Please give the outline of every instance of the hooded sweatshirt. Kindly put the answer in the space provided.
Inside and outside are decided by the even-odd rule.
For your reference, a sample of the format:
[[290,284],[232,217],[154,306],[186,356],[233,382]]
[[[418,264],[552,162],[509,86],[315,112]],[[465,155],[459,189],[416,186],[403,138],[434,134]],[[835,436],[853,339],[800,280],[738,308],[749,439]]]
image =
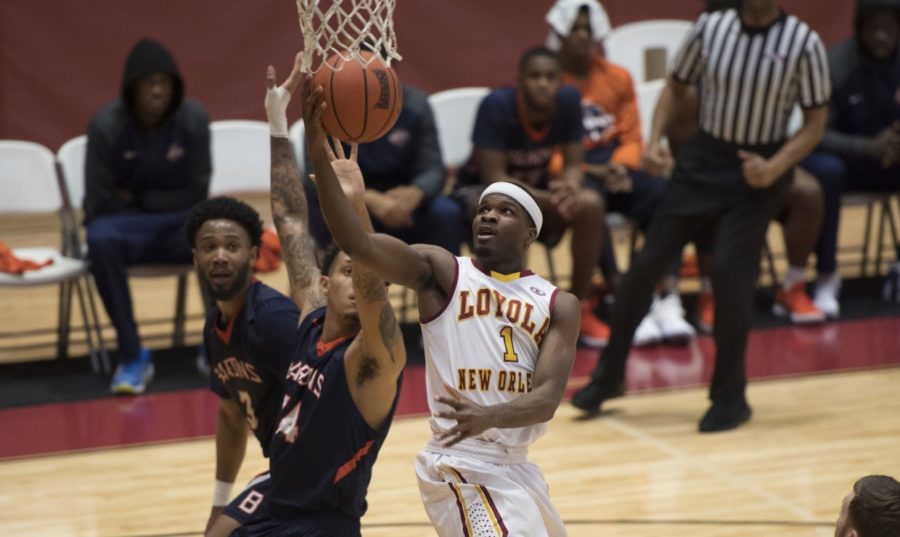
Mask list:
[[[96,114],[88,127],[88,142],[85,169],[85,197],[83,205],[86,223],[99,215],[146,212],[150,213],[186,210],[207,197],[211,171],[209,122],[206,110],[199,102],[184,98],[184,84],[173,57],[159,42],[144,38],[133,47],[126,60],[120,98],[107,105]],[[152,128],[142,125],[136,113],[136,85],[141,78],[154,73],[168,74],[174,79],[172,101],[161,122]]]
[[855,36],[833,47],[828,56],[833,89],[828,128],[821,144],[821,149],[850,158],[865,157],[870,139],[900,119],[900,54],[896,50],[892,59],[885,62],[878,62],[865,51],[860,38],[863,23],[873,10],[886,7],[893,8],[900,21],[900,0],[858,0],[856,5],[855,24]]

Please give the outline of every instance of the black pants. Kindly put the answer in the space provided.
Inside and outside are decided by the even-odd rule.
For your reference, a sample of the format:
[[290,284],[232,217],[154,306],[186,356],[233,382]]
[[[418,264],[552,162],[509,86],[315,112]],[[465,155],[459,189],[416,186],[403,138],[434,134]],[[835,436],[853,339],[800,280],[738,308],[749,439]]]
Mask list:
[[[736,146],[718,141],[700,133],[683,147],[674,176],[648,229],[644,247],[637,255],[617,291],[611,322],[611,337],[593,377],[601,382],[618,383],[624,379],[626,362],[634,332],[649,308],[655,285],[688,242],[713,231],[713,260],[712,279],[715,296],[716,320],[713,333],[717,351],[715,370],[710,389],[710,399],[727,404],[743,400],[746,384],[744,354],[753,311],[753,296],[759,269],[759,259],[769,221],[781,207],[792,177],[792,171],[767,189],[751,189],[744,181]],[[777,150],[778,146],[744,148],[768,157]]]

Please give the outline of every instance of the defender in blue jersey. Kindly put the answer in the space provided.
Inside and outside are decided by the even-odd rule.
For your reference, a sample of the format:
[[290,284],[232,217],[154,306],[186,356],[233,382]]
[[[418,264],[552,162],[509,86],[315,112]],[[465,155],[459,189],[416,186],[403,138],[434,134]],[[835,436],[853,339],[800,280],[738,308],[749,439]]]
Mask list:
[[[608,327],[593,314],[596,304],[591,279],[602,250],[605,224],[605,203],[597,191],[586,186],[583,170],[584,156],[581,97],[575,87],[563,85],[561,64],[555,53],[543,47],[528,50],[520,59],[517,86],[494,90],[482,102],[478,111],[472,136],[473,154],[460,172],[454,197],[462,204],[468,218],[473,218],[481,193],[490,184],[501,181],[523,183],[533,193],[545,218],[540,240],[551,247],[558,243],[567,228],[571,228],[572,278],[571,290],[581,301],[581,342],[593,346],[604,346],[609,334]],[[561,175],[551,181],[548,167],[554,152],[561,149],[564,162]]]
[[297,344],[298,309],[292,300],[253,278],[252,266],[258,256],[263,226],[258,213],[244,202],[231,198],[221,197],[200,202],[191,211],[185,229],[200,279],[209,291],[216,304],[208,316],[204,330],[204,346],[211,365],[211,388],[220,398],[216,435],[216,461],[214,499],[207,527],[211,535],[226,535],[248,518],[249,506],[263,499],[268,481],[268,473],[259,476],[233,501],[227,506],[231,490],[246,451],[248,426],[260,444],[264,455],[269,456],[269,447],[279,416],[283,395],[282,384]]
[[[269,67],[266,105],[271,134],[272,215],[282,244],[294,301],[300,309],[299,343],[285,378],[285,392],[280,419],[270,446],[270,485],[264,501],[257,506],[254,517],[231,535],[239,536],[358,536],[373,463],[387,435],[396,404],[405,356],[401,333],[389,301],[384,281],[336,250],[327,255],[320,275],[314,261],[312,243],[308,234],[308,208],[287,129],[286,107],[301,78],[298,54],[293,71],[284,85],[276,88],[274,68]],[[351,159],[345,159],[339,142],[330,165],[340,179],[361,220],[370,224],[363,200],[365,187],[355,158],[356,146],[352,146]]]

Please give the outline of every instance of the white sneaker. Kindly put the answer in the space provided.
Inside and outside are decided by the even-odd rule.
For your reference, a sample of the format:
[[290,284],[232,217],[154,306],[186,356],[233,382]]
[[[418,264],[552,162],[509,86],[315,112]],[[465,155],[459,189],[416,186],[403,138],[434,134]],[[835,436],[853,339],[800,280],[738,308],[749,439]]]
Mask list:
[[632,345],[638,347],[652,346],[658,343],[663,339],[663,335],[654,316],[654,309],[657,301],[654,297],[654,303],[637,328],[633,336]]
[[652,313],[662,335],[663,340],[671,344],[686,344],[696,333],[692,325],[685,320],[685,312],[681,303],[680,296],[676,293],[670,291],[665,297],[655,301],[654,307]]
[[840,314],[840,306],[838,296],[840,291],[841,283],[840,276],[836,273],[829,276],[818,279],[813,299],[813,303],[829,318],[834,319],[838,318]]

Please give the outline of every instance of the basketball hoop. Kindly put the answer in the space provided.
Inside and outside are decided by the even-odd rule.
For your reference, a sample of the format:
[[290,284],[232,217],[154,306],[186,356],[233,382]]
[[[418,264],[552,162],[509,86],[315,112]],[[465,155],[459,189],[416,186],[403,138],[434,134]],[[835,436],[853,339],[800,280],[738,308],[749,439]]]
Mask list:
[[[400,60],[401,56],[397,52],[396,39],[393,24],[393,13],[396,0],[296,0],[300,25],[304,40],[303,72],[316,73],[324,64],[333,69],[336,64],[339,70],[344,62],[324,62],[328,58],[336,54],[346,61],[355,61],[364,66],[380,55],[389,68],[391,60]],[[372,51],[376,56],[362,57],[360,51]]]

